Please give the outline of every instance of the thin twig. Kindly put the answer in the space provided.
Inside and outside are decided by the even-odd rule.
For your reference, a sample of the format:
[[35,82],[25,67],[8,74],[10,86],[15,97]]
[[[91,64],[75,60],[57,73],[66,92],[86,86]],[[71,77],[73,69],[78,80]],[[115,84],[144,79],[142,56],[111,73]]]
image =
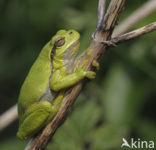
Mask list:
[[[58,112],[51,122],[35,137],[31,140],[25,149],[26,150],[35,150],[44,149],[54,133],[64,119],[69,109],[72,105],[79,94],[81,90],[84,83],[84,80],[75,85],[67,91],[60,108]],[[111,0],[111,2],[107,11],[107,15],[104,19],[104,23],[101,31],[95,32],[95,36],[97,37],[101,37],[103,39],[108,40],[111,36],[111,34],[113,30],[120,13],[124,5],[125,1],[126,0]],[[100,58],[101,54],[105,52],[106,47],[100,43],[97,42],[93,40],[92,41],[88,49],[92,51],[90,59],[86,67],[86,70],[90,70],[92,67],[92,61]],[[87,56],[87,51],[86,54]]]
[[143,27],[130,32],[114,38],[109,41],[115,44],[119,44],[128,40],[130,40],[142,35],[146,34],[155,30],[156,30],[156,22],[154,22],[150,24]]
[[116,37],[111,39],[112,40],[106,41],[98,41],[95,37],[94,41],[95,39],[96,41],[104,44],[108,46],[108,47],[111,46],[116,46],[116,45],[124,42],[135,38],[148,33],[153,31],[156,30],[156,22],[154,22],[145,26],[135,30],[122,35]]
[[6,127],[12,122],[15,120],[16,120],[17,116],[17,104],[14,105],[5,112],[0,116],[0,131],[4,129]]
[[154,11],[156,10],[156,0],[148,0],[145,4],[141,5],[142,6],[135,11],[126,19],[122,22],[121,21],[120,25],[116,27],[113,33],[112,37],[115,37],[123,33],[124,33],[134,26],[136,24],[146,17]]

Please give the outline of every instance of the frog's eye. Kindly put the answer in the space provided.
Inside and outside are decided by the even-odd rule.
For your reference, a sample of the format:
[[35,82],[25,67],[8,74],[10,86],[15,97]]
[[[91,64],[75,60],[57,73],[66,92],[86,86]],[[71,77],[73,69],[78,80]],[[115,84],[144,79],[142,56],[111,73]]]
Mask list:
[[56,39],[54,44],[56,47],[60,47],[64,45],[65,43],[65,38],[63,37]]

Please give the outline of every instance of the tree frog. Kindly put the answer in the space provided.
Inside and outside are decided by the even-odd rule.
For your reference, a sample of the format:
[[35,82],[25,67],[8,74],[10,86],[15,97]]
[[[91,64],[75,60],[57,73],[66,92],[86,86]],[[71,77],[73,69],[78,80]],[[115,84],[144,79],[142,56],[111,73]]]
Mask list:
[[52,38],[43,48],[40,53],[38,57],[31,68],[21,88],[18,100],[19,128],[17,134],[18,138],[23,140],[28,138],[32,136],[38,132],[42,128],[52,119],[59,109],[63,98],[65,89],[75,84],[81,80],[85,77],[91,79],[95,77],[95,72],[89,71],[84,71],[84,64],[80,66],[75,68],[76,55],[79,48],[80,41],[80,36],[78,32],[74,30],[59,30]]

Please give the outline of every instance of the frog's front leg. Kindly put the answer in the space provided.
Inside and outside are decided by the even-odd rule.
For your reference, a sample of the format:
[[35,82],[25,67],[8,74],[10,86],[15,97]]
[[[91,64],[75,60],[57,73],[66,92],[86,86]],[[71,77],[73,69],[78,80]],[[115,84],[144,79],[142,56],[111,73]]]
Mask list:
[[42,102],[37,103],[30,106],[26,111],[22,118],[21,123],[20,121],[20,125],[17,135],[18,137],[23,140],[28,138],[35,134],[37,132],[48,122],[49,118],[53,118],[51,117],[55,115],[54,113],[54,109],[53,111],[52,106],[50,102],[46,101],[42,101]]
[[55,91],[59,91],[59,90],[67,88],[75,84],[81,80],[86,77],[90,79],[96,78],[95,77],[96,73],[91,71],[84,71],[84,69],[80,67],[74,72],[66,75],[66,68],[64,67],[59,70],[56,70],[53,74],[52,79],[50,83],[50,88]]

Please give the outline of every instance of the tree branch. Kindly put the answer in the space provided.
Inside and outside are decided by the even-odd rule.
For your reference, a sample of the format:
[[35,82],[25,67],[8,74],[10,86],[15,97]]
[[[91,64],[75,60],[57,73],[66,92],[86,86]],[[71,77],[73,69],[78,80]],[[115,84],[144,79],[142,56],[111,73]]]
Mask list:
[[156,22],[154,22],[150,24],[143,27],[130,32],[117,37],[111,39],[110,42],[111,42],[115,44],[119,44],[128,40],[130,40],[140,36],[146,34],[155,30],[156,30]]
[[[79,94],[81,90],[84,83],[84,80],[75,85],[67,91],[65,95],[62,103],[60,108],[58,112],[50,123],[35,137],[31,140],[25,149],[26,150],[35,150],[44,149],[54,133],[64,119],[69,109],[72,105]],[[104,19],[104,23],[101,27],[101,29],[96,31],[94,35],[98,38],[100,39],[101,38],[105,40],[106,40],[110,39],[111,35],[120,13],[124,5],[125,1],[126,0],[111,0],[111,2],[107,10],[107,12]],[[95,60],[99,59],[102,53],[103,54],[105,52],[106,46],[105,46],[102,44],[93,40],[92,41],[88,49],[87,49],[85,54],[81,58],[81,60],[83,60],[87,54],[87,51],[90,50],[92,51],[90,59],[86,67],[86,70],[90,70],[92,67],[92,61]]]

